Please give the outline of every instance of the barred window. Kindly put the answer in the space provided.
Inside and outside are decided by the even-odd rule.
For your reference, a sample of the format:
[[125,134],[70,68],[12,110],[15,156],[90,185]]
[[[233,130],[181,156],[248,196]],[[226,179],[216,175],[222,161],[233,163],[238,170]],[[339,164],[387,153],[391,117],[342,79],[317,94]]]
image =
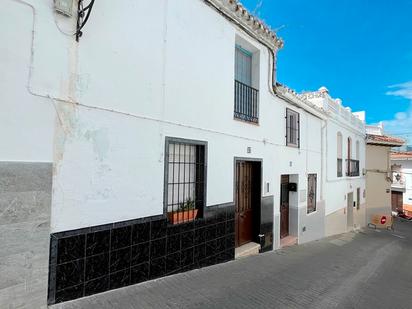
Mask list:
[[166,138],[166,151],[165,170],[166,174],[165,193],[165,209],[168,215],[169,221],[175,224],[193,220],[197,217],[202,216],[205,202],[205,174],[206,170],[205,157],[205,151],[206,143],[172,138]]
[[295,147],[299,147],[300,141],[299,142],[300,136],[299,126],[300,122],[299,117],[299,113],[296,112],[290,109],[286,109],[286,145]]
[[317,187],[317,174],[309,174],[308,177],[308,188],[307,195],[308,193],[307,202],[307,212],[308,214],[313,212],[316,211],[316,207],[317,191],[316,193]]

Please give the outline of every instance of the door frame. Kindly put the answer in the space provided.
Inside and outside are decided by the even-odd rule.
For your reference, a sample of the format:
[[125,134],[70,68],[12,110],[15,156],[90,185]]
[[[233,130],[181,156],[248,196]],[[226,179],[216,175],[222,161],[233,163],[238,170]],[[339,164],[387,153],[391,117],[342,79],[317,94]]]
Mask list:
[[[347,195],[347,230],[352,230],[354,227],[354,212],[353,208],[354,198],[354,192],[348,192]],[[350,205],[349,203],[349,198],[350,194],[352,197]],[[350,226],[349,222],[351,221],[352,224]],[[349,220],[350,217],[350,221]]]
[[[289,188],[290,180],[290,174],[281,174],[280,177],[280,186],[279,205],[279,219],[280,217],[279,226],[279,235],[280,239],[282,239],[288,236],[290,236],[290,194]],[[287,188],[288,200],[288,206],[287,225],[287,235],[286,235],[282,237],[282,213],[281,209],[282,205],[282,186],[283,184],[287,184],[288,190]],[[287,182],[282,182],[282,177],[287,177]]]
[[[259,197],[257,200],[257,204],[252,208],[253,214],[252,235],[252,241],[259,243],[258,236],[260,232],[261,212],[261,202],[263,190],[262,186],[263,172],[263,158],[239,157],[234,157],[233,166],[233,203],[235,206],[235,213],[236,211],[236,166],[238,162],[244,161],[256,163],[258,164],[259,168],[256,168],[260,175],[258,176],[259,182]],[[237,233],[236,230],[236,222],[235,225],[235,238]]]

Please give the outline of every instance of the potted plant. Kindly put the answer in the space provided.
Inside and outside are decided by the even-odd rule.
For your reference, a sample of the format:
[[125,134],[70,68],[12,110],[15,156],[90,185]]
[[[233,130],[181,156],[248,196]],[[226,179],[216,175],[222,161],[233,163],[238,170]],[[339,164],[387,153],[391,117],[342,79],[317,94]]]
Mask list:
[[196,218],[198,211],[199,210],[195,208],[195,203],[192,199],[188,198],[185,202],[180,203],[180,204],[177,211],[175,211],[168,213],[168,217],[170,222],[174,224],[177,224],[185,222],[192,221]]

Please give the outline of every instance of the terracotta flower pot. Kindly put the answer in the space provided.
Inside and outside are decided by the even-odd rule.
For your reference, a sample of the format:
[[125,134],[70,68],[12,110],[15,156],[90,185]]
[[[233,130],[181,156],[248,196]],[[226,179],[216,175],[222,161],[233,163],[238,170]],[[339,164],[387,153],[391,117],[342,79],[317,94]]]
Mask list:
[[170,213],[168,213],[168,217],[169,221],[173,224],[177,224],[185,222],[193,221],[196,217],[198,212],[198,209],[192,209],[190,210],[178,211]]

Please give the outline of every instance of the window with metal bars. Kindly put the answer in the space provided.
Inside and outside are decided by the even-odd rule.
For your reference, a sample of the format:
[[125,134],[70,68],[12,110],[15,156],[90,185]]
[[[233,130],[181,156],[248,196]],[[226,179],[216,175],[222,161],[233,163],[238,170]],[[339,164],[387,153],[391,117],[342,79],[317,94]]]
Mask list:
[[288,146],[299,147],[300,145],[300,129],[299,131],[300,123],[300,118],[299,113],[287,108],[286,111],[286,145]]
[[176,224],[191,221],[203,216],[203,210],[205,205],[206,181],[206,151],[207,143],[205,142],[188,140],[168,137],[166,140],[165,165],[165,193],[164,197],[165,209],[170,222]]
[[317,187],[317,174],[309,174],[308,177],[308,188],[307,195],[308,193],[307,202],[307,214],[309,214],[316,211]]

